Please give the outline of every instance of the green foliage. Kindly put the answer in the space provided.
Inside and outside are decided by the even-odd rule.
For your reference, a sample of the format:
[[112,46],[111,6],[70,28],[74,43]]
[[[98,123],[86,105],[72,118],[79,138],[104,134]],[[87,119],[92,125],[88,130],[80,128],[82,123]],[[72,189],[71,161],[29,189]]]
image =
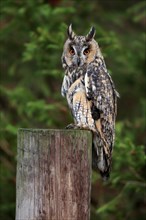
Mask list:
[[63,128],[72,121],[66,102],[61,96],[60,91],[63,76],[63,72],[60,59],[62,51],[62,47],[66,38],[66,29],[68,24],[72,23],[75,31],[80,34],[86,34],[91,26],[94,25],[97,33],[96,38],[101,48],[110,72],[111,73],[121,97],[118,102],[118,122],[116,128],[116,140],[113,158],[113,167],[110,181],[106,184],[100,183],[100,177],[93,173],[93,184],[100,184],[100,189],[103,193],[98,196],[92,210],[93,219],[126,219],[144,219],[144,171],[145,109],[146,105],[145,92],[146,77],[145,76],[145,52],[144,48],[145,40],[144,25],[145,15],[144,11],[145,1],[138,1],[133,4],[132,0],[126,1],[109,1],[93,0],[88,4],[84,4],[83,1],[59,1],[58,5],[52,6],[51,2],[42,0],[20,1],[6,0],[8,1],[1,1],[1,27],[0,40],[1,44],[0,51],[1,80],[0,91],[1,121],[0,152],[1,168],[0,191],[2,192],[0,198],[0,217],[4,220],[9,220],[14,219],[15,207],[15,194],[16,140],[17,130],[19,127],[46,128]]

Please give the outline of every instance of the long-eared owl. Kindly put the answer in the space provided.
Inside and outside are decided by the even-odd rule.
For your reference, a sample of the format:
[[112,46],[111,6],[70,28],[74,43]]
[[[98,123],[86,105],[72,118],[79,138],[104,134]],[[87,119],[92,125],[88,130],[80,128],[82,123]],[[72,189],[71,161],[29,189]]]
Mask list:
[[95,34],[95,30],[93,26],[89,32],[86,36],[78,36],[74,33],[72,29],[72,24],[68,28],[68,38],[65,43],[63,52],[62,57],[62,63],[65,73],[63,81],[61,90],[61,94],[66,98],[74,119],[74,124],[68,126],[68,128],[74,128],[87,129],[91,130],[93,134],[92,153],[93,158],[92,161],[92,165],[94,169],[98,169],[102,175],[103,179],[107,179],[109,176],[111,165],[112,151],[114,142],[115,130],[115,121],[117,110],[117,98],[118,94],[116,90],[113,82],[107,70],[104,60],[97,42],[96,42],[94,38]]

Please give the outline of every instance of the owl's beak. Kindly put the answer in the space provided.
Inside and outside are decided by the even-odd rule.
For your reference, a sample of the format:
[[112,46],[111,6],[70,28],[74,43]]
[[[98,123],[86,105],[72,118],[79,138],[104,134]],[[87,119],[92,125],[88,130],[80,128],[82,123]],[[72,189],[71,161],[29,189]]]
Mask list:
[[77,65],[80,66],[81,61],[79,56],[77,59]]

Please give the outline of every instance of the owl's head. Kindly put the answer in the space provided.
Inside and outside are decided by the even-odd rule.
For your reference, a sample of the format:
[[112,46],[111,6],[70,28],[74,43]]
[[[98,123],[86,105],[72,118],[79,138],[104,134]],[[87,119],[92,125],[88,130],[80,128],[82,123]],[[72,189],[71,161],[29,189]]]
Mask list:
[[102,56],[97,42],[94,40],[95,32],[95,28],[93,27],[92,26],[89,32],[86,36],[77,36],[72,29],[72,25],[71,24],[68,28],[67,32],[68,34],[68,38],[65,43],[62,57],[62,62],[66,61],[67,66],[72,67],[70,66],[77,67],[81,67],[81,66],[90,64],[94,60],[96,56]]

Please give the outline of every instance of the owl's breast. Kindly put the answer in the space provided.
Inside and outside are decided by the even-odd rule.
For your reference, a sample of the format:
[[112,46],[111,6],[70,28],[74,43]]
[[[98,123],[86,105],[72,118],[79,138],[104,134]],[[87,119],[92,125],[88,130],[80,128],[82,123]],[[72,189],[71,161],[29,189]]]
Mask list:
[[84,81],[84,77],[82,76],[79,77],[70,87],[68,90],[66,97],[67,97],[67,101],[73,115],[75,123],[78,127],[91,130],[94,131],[96,131],[94,120],[92,115],[92,111],[91,106],[92,108],[92,102],[87,99],[85,87]]
[[84,77],[80,76],[79,78],[72,83],[67,92],[67,96],[65,97],[67,97],[67,101],[70,108],[72,108],[73,102],[73,96],[77,93],[82,91],[85,92],[85,89],[82,78]]

